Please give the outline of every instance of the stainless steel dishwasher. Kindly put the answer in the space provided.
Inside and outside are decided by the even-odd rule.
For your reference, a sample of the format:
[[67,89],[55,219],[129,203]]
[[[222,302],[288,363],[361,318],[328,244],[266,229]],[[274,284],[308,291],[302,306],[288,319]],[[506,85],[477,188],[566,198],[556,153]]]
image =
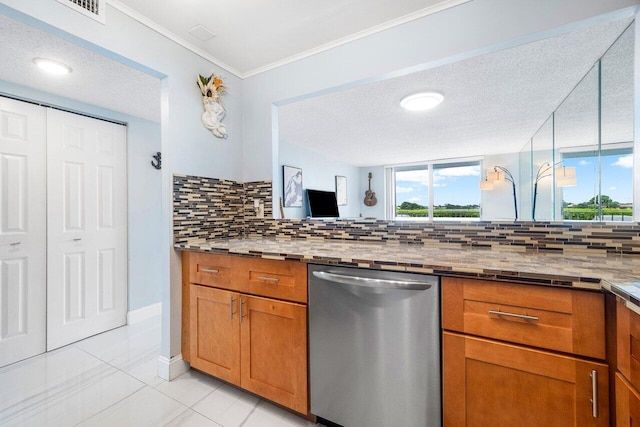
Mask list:
[[323,420],[347,427],[420,427],[441,425],[440,283],[438,277],[425,275],[317,265],[309,265],[309,319],[311,412]]

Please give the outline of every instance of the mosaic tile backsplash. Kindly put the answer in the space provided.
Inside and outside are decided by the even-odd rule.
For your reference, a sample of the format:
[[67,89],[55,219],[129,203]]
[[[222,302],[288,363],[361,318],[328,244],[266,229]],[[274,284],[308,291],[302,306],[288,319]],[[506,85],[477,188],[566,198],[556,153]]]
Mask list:
[[[460,247],[489,248],[507,245],[514,250],[544,252],[640,255],[640,222],[611,223],[503,222],[482,221],[478,222],[415,222],[372,220],[321,220],[301,219],[277,220],[272,218],[273,206],[270,181],[244,183],[208,178],[174,175],[174,237],[177,244],[192,238],[215,239],[219,238],[250,237],[299,238],[318,240],[375,241],[436,245],[443,247]],[[254,208],[255,198],[264,205],[264,218],[257,218]]]

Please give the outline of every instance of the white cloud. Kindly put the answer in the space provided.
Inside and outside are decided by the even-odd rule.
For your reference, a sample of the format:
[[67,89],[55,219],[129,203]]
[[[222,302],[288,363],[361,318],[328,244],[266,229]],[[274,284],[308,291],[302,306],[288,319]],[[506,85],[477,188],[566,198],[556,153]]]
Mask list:
[[447,176],[480,176],[480,167],[477,165],[473,166],[467,166],[438,169],[434,171],[434,175]]
[[628,155],[622,156],[617,159],[613,164],[612,162],[612,166],[618,166],[626,168],[632,168],[633,166],[633,158],[632,153]]
[[413,197],[409,199],[408,200],[408,201],[416,203],[414,202],[420,202],[421,199],[418,197]]
[[396,194],[400,194],[413,192],[415,189],[411,187],[396,187]]
[[585,160],[581,160],[579,163],[580,166],[586,166],[591,164],[591,162]]
[[[449,177],[476,176],[480,176],[480,167],[477,165],[473,166],[468,166],[447,168],[434,170],[433,177],[433,187],[442,187],[447,185],[441,181],[445,181]],[[424,186],[430,186],[428,170],[413,170],[411,171],[398,171],[396,174],[396,181],[411,182],[416,182]],[[401,193],[397,188],[396,193]],[[405,189],[409,187],[401,187]]]
[[607,189],[610,191],[615,191],[616,189],[616,187],[614,186],[612,186]]
[[402,181],[417,182],[421,185],[428,186],[429,184],[429,178],[427,170],[413,170],[411,171],[398,171],[396,174],[396,181]]

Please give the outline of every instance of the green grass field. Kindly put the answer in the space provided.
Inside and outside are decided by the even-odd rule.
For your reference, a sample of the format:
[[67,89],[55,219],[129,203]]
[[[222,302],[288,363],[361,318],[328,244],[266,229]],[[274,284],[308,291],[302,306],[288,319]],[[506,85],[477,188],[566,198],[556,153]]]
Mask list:
[[[598,213],[597,208],[563,208],[563,218],[567,220],[594,220]],[[633,214],[632,208],[603,208],[603,220],[621,220],[627,218],[631,218]]]
[[[436,208],[434,211],[434,217],[438,218],[442,217],[451,218],[479,218],[480,214],[478,209],[440,209]],[[419,217],[428,217],[428,209],[396,209],[396,216]]]

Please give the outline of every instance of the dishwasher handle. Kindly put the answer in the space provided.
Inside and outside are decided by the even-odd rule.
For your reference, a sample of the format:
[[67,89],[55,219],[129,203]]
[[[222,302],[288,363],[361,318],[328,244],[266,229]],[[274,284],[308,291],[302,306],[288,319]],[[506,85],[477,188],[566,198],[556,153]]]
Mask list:
[[363,277],[340,274],[323,271],[313,271],[313,275],[318,278],[327,281],[343,284],[374,288],[404,290],[427,290],[433,285],[432,283],[415,281],[408,281],[385,279],[380,279]]

